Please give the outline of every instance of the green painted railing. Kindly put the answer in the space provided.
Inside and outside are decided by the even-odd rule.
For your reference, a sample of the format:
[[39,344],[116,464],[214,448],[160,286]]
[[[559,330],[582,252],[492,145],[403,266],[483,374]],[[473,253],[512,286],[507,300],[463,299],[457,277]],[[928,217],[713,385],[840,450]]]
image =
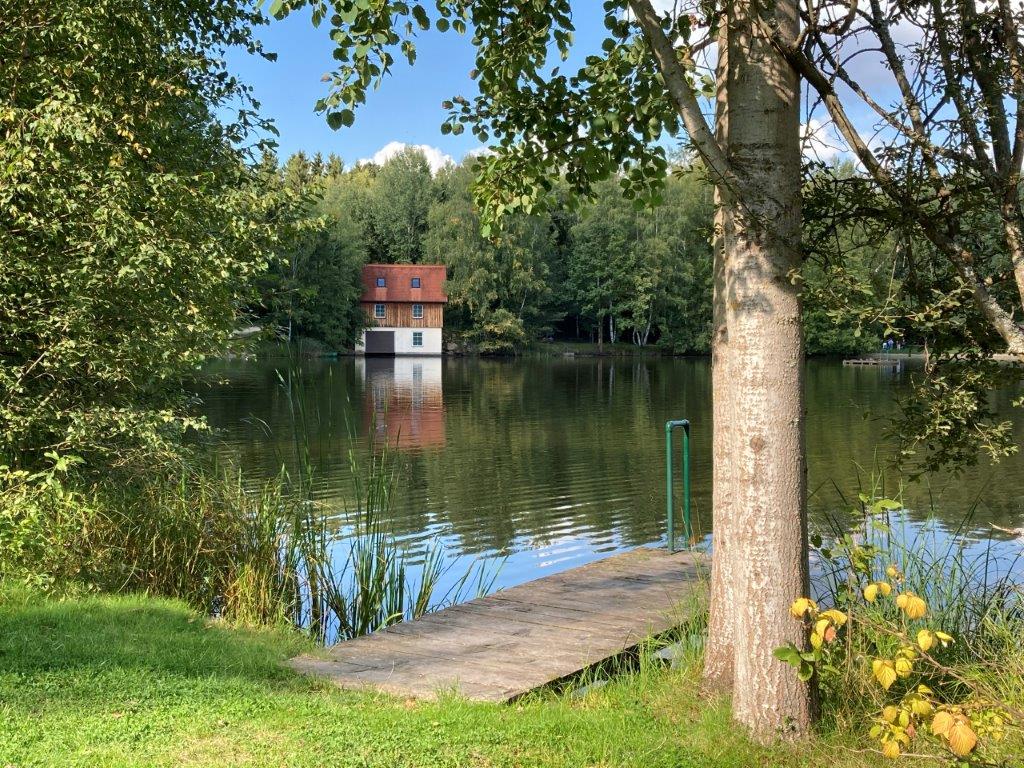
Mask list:
[[678,428],[682,429],[683,522],[686,543],[688,547],[692,537],[691,514],[690,459],[690,423],[687,419],[667,421],[665,425],[666,488],[667,497],[666,506],[668,547],[670,552],[675,552],[673,474],[673,433]]

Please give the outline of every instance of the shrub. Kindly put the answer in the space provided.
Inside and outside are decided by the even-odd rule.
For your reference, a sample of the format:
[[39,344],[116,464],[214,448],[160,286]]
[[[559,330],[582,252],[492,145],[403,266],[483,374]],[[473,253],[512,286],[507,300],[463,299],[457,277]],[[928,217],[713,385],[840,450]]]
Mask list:
[[1012,567],[999,574],[991,544],[981,555],[969,556],[961,541],[938,547],[925,528],[908,525],[901,503],[889,499],[865,500],[868,515],[860,531],[842,534],[827,544],[815,541],[823,572],[818,602],[806,596],[794,602],[790,611],[807,629],[807,647],[786,646],[775,650],[776,657],[794,666],[802,680],[816,677],[827,714],[870,724],[869,735],[884,755],[894,758],[914,747],[916,751],[943,752],[958,762],[996,764],[1024,746],[1022,696],[1024,689],[1024,655],[1019,640],[1024,630],[1020,589],[1011,582]]

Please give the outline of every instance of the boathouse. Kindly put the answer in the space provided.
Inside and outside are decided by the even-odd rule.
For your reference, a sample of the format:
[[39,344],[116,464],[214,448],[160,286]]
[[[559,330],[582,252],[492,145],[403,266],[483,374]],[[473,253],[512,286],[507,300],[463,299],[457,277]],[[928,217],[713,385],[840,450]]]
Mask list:
[[366,314],[366,327],[356,348],[357,353],[369,355],[441,355],[444,306],[448,299],[443,289],[447,271],[444,265],[408,264],[368,264],[363,267],[361,304]]

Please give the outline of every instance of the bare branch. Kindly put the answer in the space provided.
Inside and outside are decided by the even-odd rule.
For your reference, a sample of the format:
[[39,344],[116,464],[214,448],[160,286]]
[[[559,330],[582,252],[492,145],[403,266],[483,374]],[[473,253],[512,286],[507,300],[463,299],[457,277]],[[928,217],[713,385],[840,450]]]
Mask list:
[[949,259],[964,281],[970,286],[976,303],[982,313],[1006,343],[1011,354],[1024,355],[1024,330],[991,294],[984,282],[977,274],[973,265],[973,255],[959,244],[915,201],[909,198],[869,148],[853,124],[829,80],[805,54],[788,43],[761,18],[760,22],[777,48],[817,92],[841,134],[874,180],[892,200],[913,216],[930,242]]

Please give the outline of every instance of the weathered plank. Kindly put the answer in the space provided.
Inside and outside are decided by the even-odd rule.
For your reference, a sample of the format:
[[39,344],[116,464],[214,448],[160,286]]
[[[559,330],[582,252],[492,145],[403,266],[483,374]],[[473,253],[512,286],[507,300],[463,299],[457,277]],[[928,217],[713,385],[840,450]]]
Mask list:
[[444,691],[454,691],[468,698],[489,701],[508,701],[538,687],[572,675],[588,667],[629,650],[649,636],[664,632],[686,619],[685,607],[705,565],[701,556],[686,552],[670,554],[666,550],[639,548],[425,616],[416,621],[399,624],[369,636],[341,643],[327,650],[323,658],[305,656],[290,660],[294,669],[331,680],[341,687],[374,689],[397,695],[431,698]]

